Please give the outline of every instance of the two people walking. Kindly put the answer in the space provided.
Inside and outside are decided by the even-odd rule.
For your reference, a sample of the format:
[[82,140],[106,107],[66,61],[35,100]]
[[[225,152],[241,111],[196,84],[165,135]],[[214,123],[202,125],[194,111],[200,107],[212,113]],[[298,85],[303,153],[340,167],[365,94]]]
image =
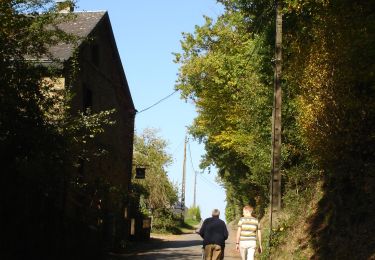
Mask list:
[[[228,231],[225,222],[220,219],[219,220],[220,212],[217,208],[212,211],[212,217],[205,219],[200,229],[199,234],[203,239],[204,255],[206,260],[219,260],[224,259],[225,240],[228,238]],[[243,217],[239,220],[236,238],[236,250],[240,252],[242,260],[250,260],[254,259],[257,238],[259,243],[259,252],[262,252],[260,225],[258,219],[252,216],[253,207],[246,205],[243,209]]]

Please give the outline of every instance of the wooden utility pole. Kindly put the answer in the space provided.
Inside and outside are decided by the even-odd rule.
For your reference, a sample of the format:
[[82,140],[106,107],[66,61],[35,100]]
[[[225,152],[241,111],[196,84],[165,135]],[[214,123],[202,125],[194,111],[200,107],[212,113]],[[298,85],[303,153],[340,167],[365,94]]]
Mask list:
[[195,170],[194,183],[194,192],[193,203],[193,207],[196,207],[196,192],[197,178],[197,173]]
[[186,210],[185,209],[185,193],[186,175],[186,153],[187,137],[185,136],[184,150],[183,167],[182,185],[181,203],[182,211]]
[[275,57],[274,86],[274,99],[273,103],[272,124],[272,152],[270,190],[270,227],[272,233],[272,222],[273,212],[281,209],[281,114],[282,96],[281,89],[282,55],[282,0],[276,0],[276,22]]

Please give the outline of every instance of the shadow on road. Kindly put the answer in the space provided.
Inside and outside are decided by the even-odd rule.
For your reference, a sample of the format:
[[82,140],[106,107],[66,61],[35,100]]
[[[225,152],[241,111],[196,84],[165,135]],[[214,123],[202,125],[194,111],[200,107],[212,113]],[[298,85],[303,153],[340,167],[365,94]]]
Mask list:
[[200,240],[188,240],[186,241],[167,241],[162,244],[162,247],[165,248],[175,248],[190,247],[195,246],[202,245],[202,241]]
[[153,238],[148,241],[143,242],[139,242],[135,244],[130,245],[124,252],[120,253],[112,253],[108,256],[107,260],[134,259],[142,259],[146,260],[151,259],[170,259],[168,260],[177,259],[200,259],[201,254],[201,250],[202,240],[198,239],[191,239],[188,237],[181,236],[182,240],[166,240],[157,238]]
[[199,254],[193,255],[189,252],[183,253],[179,252],[178,254],[175,254],[171,252],[164,252],[166,253],[161,252],[155,253],[157,252],[152,252],[154,253],[136,255],[132,255],[128,254],[128,255],[117,256],[113,256],[107,259],[110,260],[122,260],[126,259],[137,260],[161,260],[165,259],[172,260],[176,259],[181,260],[186,259],[201,259],[201,255]]

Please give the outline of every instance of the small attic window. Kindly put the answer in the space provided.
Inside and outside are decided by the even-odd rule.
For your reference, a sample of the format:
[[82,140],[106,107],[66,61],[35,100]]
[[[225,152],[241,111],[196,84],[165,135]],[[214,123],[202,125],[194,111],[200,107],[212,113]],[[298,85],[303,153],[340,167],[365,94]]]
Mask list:
[[99,47],[99,45],[95,43],[95,44],[92,45],[91,50],[91,56],[93,64],[98,67],[100,62]]

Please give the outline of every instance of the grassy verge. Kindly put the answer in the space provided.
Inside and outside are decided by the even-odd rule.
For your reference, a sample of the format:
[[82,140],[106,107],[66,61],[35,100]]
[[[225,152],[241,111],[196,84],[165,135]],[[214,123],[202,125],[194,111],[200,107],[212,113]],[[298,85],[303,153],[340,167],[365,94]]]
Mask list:
[[199,221],[191,219],[184,219],[186,220],[181,221],[183,220],[174,221],[173,224],[168,226],[164,228],[156,228],[152,230],[152,233],[159,234],[176,234],[174,235],[182,234],[186,234],[195,232],[195,231],[199,226]]
[[185,219],[181,224],[179,227],[180,231],[183,233],[191,233],[195,232],[195,231],[199,226],[200,222],[196,220],[190,219]]
[[200,225],[200,221],[192,219],[185,219],[184,223],[192,228],[196,228]]
[[321,197],[321,190],[320,183],[317,183],[316,185],[302,192],[290,191],[284,196],[284,206],[282,211],[274,214],[273,228],[272,233],[272,240],[269,239],[270,231],[269,217],[268,213],[262,219],[261,224],[263,227],[262,237],[264,253],[258,258],[263,259],[275,259],[282,260],[297,259],[295,260],[310,259],[313,252],[311,245],[311,237],[308,231],[309,223],[309,217],[316,212],[317,204]]

